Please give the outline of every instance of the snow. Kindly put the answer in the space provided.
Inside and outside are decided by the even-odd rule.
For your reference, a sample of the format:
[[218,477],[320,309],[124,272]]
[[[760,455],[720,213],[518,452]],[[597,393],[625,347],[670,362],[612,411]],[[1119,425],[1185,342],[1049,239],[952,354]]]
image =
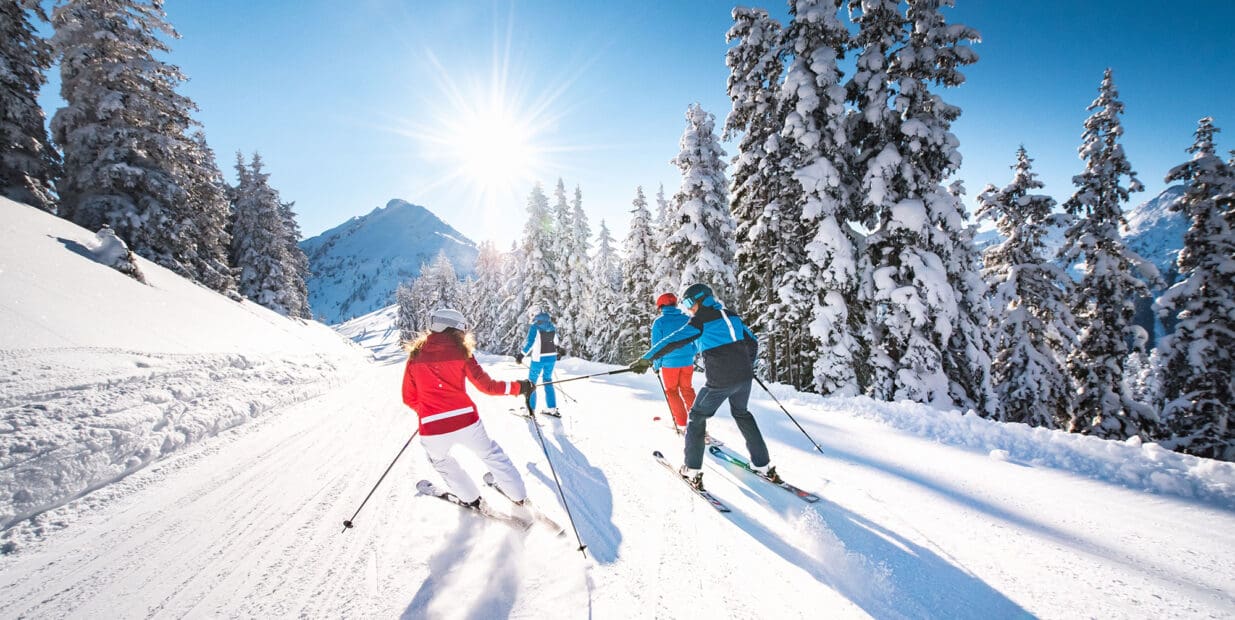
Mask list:
[[[821,455],[767,393],[757,387],[750,404],[782,475],[823,498],[814,506],[706,456],[705,483],[734,512],[723,516],[689,493],[649,457],[653,449],[680,460],[680,440],[665,424],[664,403],[654,376],[622,374],[561,385],[562,419],[542,419],[543,446],[530,422],[508,413],[518,398],[475,396],[487,429],[524,474],[532,499],[554,519],[568,523],[545,453],[563,487],[587,556],[539,528],[525,534],[415,493],[417,479],[438,480],[415,440],[343,534],[342,528],[416,427],[399,397],[402,362],[389,337],[389,308],[338,328],[376,351],[372,359],[319,325],[290,321],[246,303],[231,302],[142,260],[147,287],[78,253],[93,234],[31,208],[3,202],[0,207],[0,407],[5,421],[22,420],[0,435],[0,502],[11,512],[18,489],[7,449],[65,416],[125,417],[151,428],[169,405],[175,419],[218,420],[224,425],[137,467],[72,494],[73,474],[42,484],[64,503],[2,530],[0,605],[7,617],[312,617],[777,618],[1230,617],[1235,605],[1235,465],[1173,453],[1153,444],[1116,442],[990,420],[909,402],[885,403],[862,397],[823,397],[772,384],[771,392],[822,449]],[[57,434],[55,451],[78,454],[77,462],[115,460],[111,439]],[[709,432],[744,454],[739,434],[724,408],[709,424]],[[481,361],[496,378],[517,378],[527,371],[506,357],[483,355]],[[577,376],[616,368],[569,358],[558,363],[560,377]],[[462,454],[460,463],[479,478],[480,462]]]

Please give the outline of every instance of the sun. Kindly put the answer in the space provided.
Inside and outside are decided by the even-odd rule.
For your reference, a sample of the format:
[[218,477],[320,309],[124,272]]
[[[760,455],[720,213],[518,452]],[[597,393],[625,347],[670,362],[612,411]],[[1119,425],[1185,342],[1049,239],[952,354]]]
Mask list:
[[485,105],[456,111],[453,117],[444,121],[443,134],[446,158],[456,173],[483,194],[497,194],[533,179],[540,162],[540,150],[536,144],[537,131],[526,118],[520,118],[502,102],[490,100]]

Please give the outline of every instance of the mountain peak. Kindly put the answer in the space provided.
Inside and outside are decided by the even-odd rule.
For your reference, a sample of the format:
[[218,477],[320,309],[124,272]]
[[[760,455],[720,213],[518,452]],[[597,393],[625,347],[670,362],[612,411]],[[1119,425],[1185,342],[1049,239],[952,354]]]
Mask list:
[[308,257],[312,274],[307,281],[311,308],[315,317],[329,323],[338,323],[391,304],[398,284],[418,276],[423,265],[433,260],[439,252],[444,252],[461,277],[472,273],[478,252],[476,244],[425,207],[396,198],[362,216],[357,216],[317,236],[303,241],[300,245]]

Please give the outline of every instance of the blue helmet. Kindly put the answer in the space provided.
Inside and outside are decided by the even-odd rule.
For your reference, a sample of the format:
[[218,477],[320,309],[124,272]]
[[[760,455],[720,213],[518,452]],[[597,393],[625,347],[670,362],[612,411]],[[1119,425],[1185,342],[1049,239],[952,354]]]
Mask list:
[[711,288],[705,284],[697,283],[688,287],[682,295],[682,300],[683,305],[690,307],[713,296],[713,292]]

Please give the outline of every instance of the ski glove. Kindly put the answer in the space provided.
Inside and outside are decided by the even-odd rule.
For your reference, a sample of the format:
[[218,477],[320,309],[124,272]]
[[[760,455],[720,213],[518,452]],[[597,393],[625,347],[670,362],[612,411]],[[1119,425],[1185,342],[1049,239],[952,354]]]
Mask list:
[[644,374],[654,363],[650,360],[640,358],[628,366],[634,372],[638,374]]
[[531,393],[534,389],[534,385],[529,380],[523,379],[525,380],[519,380],[516,382],[520,387],[519,395],[527,395]]
[[561,349],[560,347],[556,349],[557,355],[559,359],[566,357],[568,355],[565,349]]
[[514,356],[515,360],[517,364],[522,364],[522,359],[523,361],[524,355],[521,353],[516,353]]

